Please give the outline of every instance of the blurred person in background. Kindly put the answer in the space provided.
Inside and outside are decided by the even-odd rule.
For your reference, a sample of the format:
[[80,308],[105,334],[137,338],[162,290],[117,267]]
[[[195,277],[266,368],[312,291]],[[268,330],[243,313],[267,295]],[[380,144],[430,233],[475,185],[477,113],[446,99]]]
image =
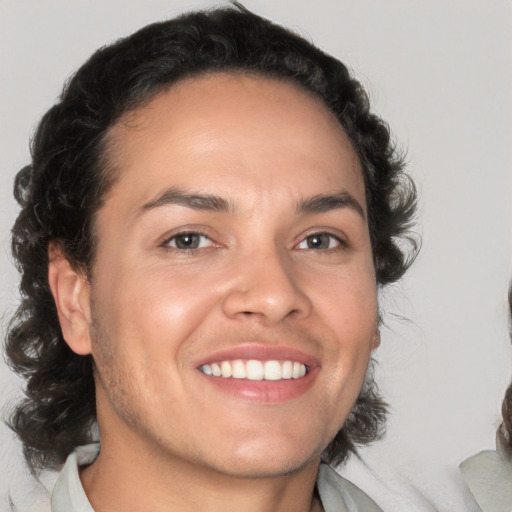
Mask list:
[[[510,512],[512,508],[512,382],[507,389],[502,404],[502,422],[497,430],[495,451],[489,450],[483,451],[463,461],[460,467],[462,474],[475,498],[483,512]],[[512,329],[512,286],[511,284],[508,295],[509,316]]]

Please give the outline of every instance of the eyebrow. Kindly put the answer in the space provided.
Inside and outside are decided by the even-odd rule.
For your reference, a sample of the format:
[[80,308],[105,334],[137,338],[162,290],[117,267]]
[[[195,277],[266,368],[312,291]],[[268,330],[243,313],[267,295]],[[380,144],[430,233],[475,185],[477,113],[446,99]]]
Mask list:
[[306,199],[299,203],[297,209],[299,213],[322,213],[337,209],[346,208],[352,209],[356,212],[366,221],[366,215],[363,206],[348,192],[342,191],[334,194],[319,194]]
[[[229,201],[219,196],[209,194],[195,193],[189,193],[176,188],[170,188],[142,206],[141,212],[148,211],[162,206],[171,205],[178,205],[197,210],[223,212],[233,211],[234,210]],[[298,213],[322,213],[338,209],[349,208],[355,211],[366,221],[365,210],[359,202],[349,193],[344,191],[333,194],[319,194],[306,199],[298,203],[297,209]]]
[[194,193],[188,193],[176,188],[172,188],[167,190],[152,200],[142,206],[141,211],[147,211],[161,206],[170,205],[178,205],[197,210],[224,212],[232,210],[228,201],[218,196],[208,194]]

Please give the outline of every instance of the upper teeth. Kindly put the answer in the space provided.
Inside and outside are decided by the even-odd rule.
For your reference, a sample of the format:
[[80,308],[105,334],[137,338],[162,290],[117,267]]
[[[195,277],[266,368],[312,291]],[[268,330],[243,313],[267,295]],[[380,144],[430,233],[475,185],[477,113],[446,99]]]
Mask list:
[[268,380],[295,379],[303,377],[307,373],[306,366],[300,362],[271,360],[263,362],[259,360],[234,360],[202,365],[199,369],[205,374],[227,378],[245,379],[252,380]]

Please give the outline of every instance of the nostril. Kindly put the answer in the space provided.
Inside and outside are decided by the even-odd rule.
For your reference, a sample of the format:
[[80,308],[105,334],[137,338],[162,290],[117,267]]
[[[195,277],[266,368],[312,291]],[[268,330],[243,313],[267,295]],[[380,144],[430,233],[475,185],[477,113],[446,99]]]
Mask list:
[[280,280],[278,284],[274,279],[262,279],[255,275],[244,275],[244,280],[237,281],[233,287],[228,288],[222,303],[223,312],[230,318],[246,319],[247,321],[261,318],[261,322],[268,322],[272,323],[280,321],[286,318],[298,318],[303,315],[308,315],[311,308],[310,300],[295,284],[292,279]]

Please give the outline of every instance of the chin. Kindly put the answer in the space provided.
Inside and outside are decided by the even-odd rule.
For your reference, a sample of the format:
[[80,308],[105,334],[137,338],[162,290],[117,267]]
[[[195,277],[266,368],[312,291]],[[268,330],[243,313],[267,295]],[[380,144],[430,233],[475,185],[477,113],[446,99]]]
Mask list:
[[218,460],[215,465],[221,472],[244,478],[271,478],[285,476],[300,470],[310,464],[318,465],[320,462],[320,456],[322,449],[316,448],[306,451],[304,449],[304,445],[283,450],[282,444],[279,448],[267,445],[256,448],[240,448],[231,452],[234,454],[227,460]]

